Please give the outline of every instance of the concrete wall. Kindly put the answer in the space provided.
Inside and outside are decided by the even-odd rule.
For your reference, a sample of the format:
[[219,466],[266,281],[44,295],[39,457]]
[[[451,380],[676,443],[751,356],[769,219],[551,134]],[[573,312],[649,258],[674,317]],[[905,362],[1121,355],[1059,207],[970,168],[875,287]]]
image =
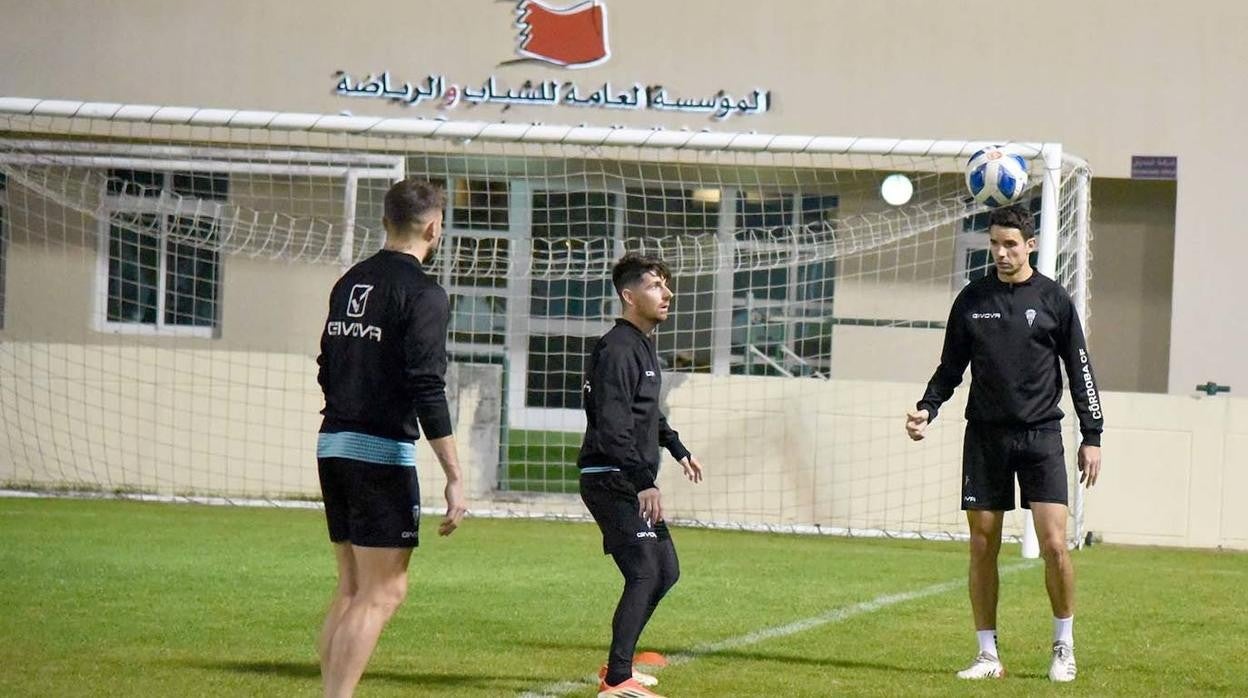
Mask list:
[[[313,360],[308,355],[5,342],[0,359],[0,483],[260,497],[317,497],[314,450],[321,402]],[[901,415],[923,390],[920,383],[684,375],[670,375],[666,405],[673,425],[706,467],[707,481],[694,487],[669,460],[659,477],[672,517],[719,523],[919,532],[938,537],[965,529],[958,503],[964,390],[944,410],[925,441],[913,444],[904,435]],[[1248,483],[1243,466],[1248,460],[1248,400],[1105,392],[1102,397],[1110,425],[1105,435],[1103,481],[1086,496],[1086,526],[1111,542],[1248,549],[1248,512],[1238,502]],[[501,371],[498,366],[453,365],[448,381],[469,502],[477,511],[506,510],[522,514],[584,514],[576,496],[535,496],[497,491],[501,416]],[[442,507],[443,477],[430,450],[421,447],[419,464],[426,507]],[[1018,534],[1022,520],[1014,513],[1007,520],[1007,533]],[[1074,441],[1068,441],[1068,460],[1074,461]]]
[[[272,352],[242,352],[7,341],[0,352],[0,480],[10,484],[182,494],[215,494],[251,497],[320,497],[314,457],[322,403],[313,356]],[[501,370],[498,366],[452,364],[446,378],[460,456],[465,465],[465,492],[476,500],[486,496],[496,488],[499,452]],[[420,447],[419,464],[427,502],[439,499],[444,479],[430,448]]]
[[[923,384],[840,381],[799,381],[744,377],[715,378],[694,375],[673,377],[668,402],[671,423],[707,468],[708,480],[696,487],[681,479],[678,466],[668,465],[659,480],[678,516],[722,521],[725,511],[740,512],[729,518],[776,524],[815,523],[831,527],[932,531],[964,529],[964,520],[958,509],[964,388],[945,407],[923,442],[913,443],[904,434],[902,414],[922,394]],[[1248,400],[1106,392],[1101,395],[1108,426],[1103,438],[1103,468],[1100,483],[1085,494],[1085,528],[1117,543],[1248,549],[1248,512],[1238,502],[1248,486]],[[1067,458],[1072,474],[1077,442],[1073,417],[1066,417]],[[1021,519],[1012,514],[1007,520],[1007,533],[1020,531]],[[1067,397],[1063,411],[1073,414]]]

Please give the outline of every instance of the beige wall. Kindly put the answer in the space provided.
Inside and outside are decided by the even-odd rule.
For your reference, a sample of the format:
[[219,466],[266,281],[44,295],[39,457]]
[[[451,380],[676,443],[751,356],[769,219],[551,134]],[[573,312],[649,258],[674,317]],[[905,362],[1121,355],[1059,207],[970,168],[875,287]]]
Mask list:
[[[317,496],[313,441],[321,400],[312,359],[302,354],[47,343],[5,342],[0,365],[0,482],[154,491],[165,494],[220,494],[257,497]],[[922,383],[770,378],[671,374],[666,401],[672,423],[707,468],[707,482],[693,487],[670,462],[659,475],[673,517],[714,523],[919,532],[936,537],[964,531],[958,503],[965,390],[958,392],[920,444],[905,438],[901,416],[923,390]],[[1105,392],[1102,403],[1112,420],[1105,434],[1103,480],[1086,498],[1086,527],[1110,542],[1248,549],[1248,510],[1240,506],[1248,457],[1248,400]],[[541,497],[497,492],[501,376],[498,366],[453,366],[449,381],[467,487],[474,508],[532,514],[583,514],[576,497]],[[430,451],[420,448],[420,467],[426,506],[439,507],[443,478]],[[1017,512],[1007,518],[1007,532],[1018,535],[1022,522]],[[1068,435],[1067,460],[1073,462],[1075,446]]]
[[[0,356],[0,484],[32,485],[111,491],[141,491],[169,495],[214,495],[279,498],[320,496],[314,458],[322,404],[314,357],[273,351],[260,352],[6,341]],[[477,467],[466,469],[465,492],[480,501],[496,487],[499,443],[501,369],[497,366],[453,365],[448,373],[448,391],[461,459]],[[430,449],[421,444],[419,460],[427,503],[435,503],[441,495],[442,476]]]
[[1104,437],[1105,465],[1100,483],[1089,494],[1087,501],[1087,529],[1103,534],[1106,541],[1139,544],[1248,549],[1248,510],[1242,506],[1242,497],[1248,486],[1244,465],[1248,457],[1248,401],[1241,399],[1107,393],[1102,396],[1106,414],[1115,416]]
[[[1172,243],[1165,223],[1155,222],[1142,253],[1151,275],[1173,253],[1173,279],[1169,332],[1157,318],[1154,284],[1123,277],[1097,286],[1114,316],[1127,317],[1117,299],[1145,296],[1150,310],[1124,331],[1148,349],[1114,351],[1126,368],[1112,382],[1135,390],[1157,390],[1164,370],[1166,390],[1184,393],[1203,380],[1248,386],[1248,365],[1237,358],[1248,341],[1248,324],[1223,321],[1242,314],[1231,274],[1207,274],[1208,255],[1239,243],[1237,196],[1230,164],[1248,160],[1248,143],[1232,137],[1248,101],[1241,79],[1248,71],[1248,6],[1236,0],[1210,0],[1195,6],[1158,0],[1060,0],[1014,6],[1004,27],[998,4],[984,0],[950,3],[903,0],[760,3],[743,0],[608,0],[612,58],[600,66],[575,72],[529,62],[512,64],[515,37],[512,3],[489,0],[428,0],[397,4],[363,0],[344,13],[338,2],[78,2],[59,0],[10,8],[0,29],[0,94],[105,101],[397,116],[441,115],[429,105],[411,108],[332,95],[335,69],[359,74],[387,68],[406,80],[437,72],[460,84],[478,83],[493,73],[505,81],[572,79],[588,87],[602,82],[664,84],[675,96],[771,88],[775,108],[762,117],[710,122],[700,116],[582,109],[484,106],[445,112],[447,118],[682,127],[786,133],[1058,141],[1090,161],[1099,177],[1125,178],[1132,154],[1178,156],[1180,173]],[[1120,220],[1098,203],[1098,225],[1139,226],[1139,216],[1125,210]],[[1010,111],[1004,120],[986,90],[995,83]],[[1154,349],[1167,345],[1164,363]]]
[[[220,330],[216,339],[119,335],[97,330],[96,314],[105,312],[97,297],[100,286],[98,278],[100,219],[63,207],[10,181],[6,205],[7,228],[11,236],[7,253],[6,324],[0,336],[16,339],[38,338],[52,341],[114,345],[134,345],[164,348],[205,348],[254,351],[300,352],[314,357],[329,292],[340,271],[336,264],[295,263],[275,257],[278,251],[254,247],[240,254],[222,255]],[[230,202],[267,213],[292,211],[332,219],[342,216],[328,187],[285,183],[266,200],[246,189]],[[274,236],[273,248],[287,241]],[[311,192],[302,196],[295,192],[301,189]]]

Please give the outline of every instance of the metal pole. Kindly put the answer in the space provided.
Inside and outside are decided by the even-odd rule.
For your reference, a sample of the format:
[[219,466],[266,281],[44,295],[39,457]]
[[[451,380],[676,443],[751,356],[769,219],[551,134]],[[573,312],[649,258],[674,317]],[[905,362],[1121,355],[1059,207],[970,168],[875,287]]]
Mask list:
[[[1056,272],[1059,242],[1061,167],[1062,169],[1062,148],[1060,144],[1045,144],[1042,148],[1044,168],[1041,196],[1041,213],[1038,256],[1038,272],[1050,278],[1056,278]],[[1038,540],[1031,511],[1027,509],[1024,514],[1024,526],[1021,550],[1022,557],[1030,559],[1038,558],[1040,553]]]
[[355,170],[348,170],[344,182],[343,225],[343,235],[338,256],[338,260],[341,272],[345,273],[352,265],[354,252],[354,231],[356,216],[357,197],[359,176]]
[[[1075,270],[1073,300],[1086,336],[1090,333],[1088,321],[1089,236],[1090,216],[1089,197],[1090,177],[1087,169],[1081,168],[1075,172],[1074,184],[1075,188]],[[1073,507],[1074,531],[1076,546],[1082,548],[1084,540],[1084,527],[1085,489],[1076,483],[1074,488]]]

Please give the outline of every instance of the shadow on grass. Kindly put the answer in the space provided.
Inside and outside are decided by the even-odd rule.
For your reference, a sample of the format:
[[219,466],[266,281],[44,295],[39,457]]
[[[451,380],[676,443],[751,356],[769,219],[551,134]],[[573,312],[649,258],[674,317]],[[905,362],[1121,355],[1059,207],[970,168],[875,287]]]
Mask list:
[[800,656],[754,651],[726,650],[705,655],[710,658],[751,661],[825,668],[855,669],[892,672],[916,675],[921,674],[934,675],[953,674],[953,669],[948,672],[914,664],[903,664],[858,660],[845,658],[810,656]]
[[[555,679],[531,675],[505,675],[477,673],[466,674],[412,671],[366,670],[363,681],[368,682],[384,682],[433,688],[479,687],[500,689],[513,684],[519,688],[538,682]],[[315,663],[294,661],[179,659],[168,662],[175,665],[190,668],[246,674],[310,680],[320,682],[320,667]]]
[[[723,650],[699,655],[696,659],[723,659],[766,662],[771,663],[826,668],[859,669],[914,674],[942,675],[947,674],[952,675],[955,669],[941,670],[911,665],[861,661],[828,657],[802,656],[742,650]],[[605,644],[593,643],[563,642],[546,640],[517,642],[525,646],[541,649],[583,651],[605,655],[608,649]],[[686,653],[689,648],[661,647],[647,647],[645,649],[658,652],[670,658]]]

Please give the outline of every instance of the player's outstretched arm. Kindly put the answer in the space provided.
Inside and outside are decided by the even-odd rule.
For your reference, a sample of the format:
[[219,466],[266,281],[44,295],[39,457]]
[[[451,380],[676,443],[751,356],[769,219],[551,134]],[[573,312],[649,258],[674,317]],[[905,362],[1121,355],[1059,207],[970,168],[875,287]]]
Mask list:
[[912,440],[917,441],[922,440],[925,436],[925,431],[929,422],[928,420],[929,414],[927,409],[918,409],[907,413],[906,426],[906,431],[908,435]]
[[452,434],[443,437],[429,440],[446,477],[446,486],[444,492],[447,505],[446,513],[438,529],[439,534],[445,536],[450,535],[457,528],[467,511],[462,489],[461,471],[458,462],[456,444]]

